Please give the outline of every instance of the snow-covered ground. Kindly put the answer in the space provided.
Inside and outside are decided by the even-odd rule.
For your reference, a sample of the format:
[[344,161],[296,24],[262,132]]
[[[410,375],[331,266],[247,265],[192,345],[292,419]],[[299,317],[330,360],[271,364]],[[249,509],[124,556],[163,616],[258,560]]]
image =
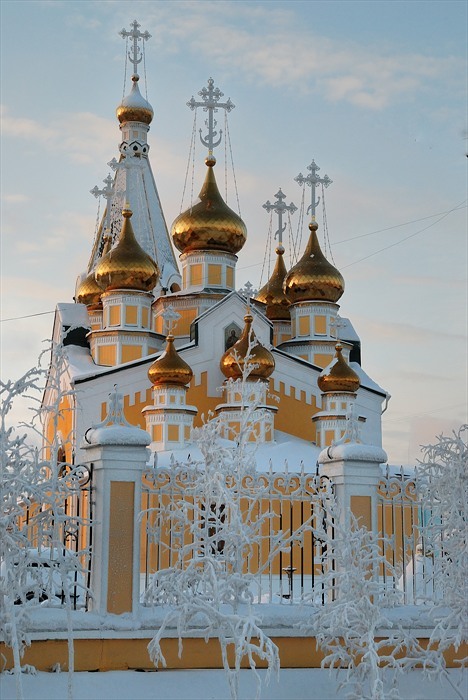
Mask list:
[[[156,672],[135,672],[131,671],[92,673],[75,673],[74,678],[74,700],[229,700],[230,696],[227,680],[223,672],[215,670],[160,670]],[[280,673],[279,683],[273,678],[269,686],[263,686],[261,700],[333,700],[345,696],[337,692],[337,676],[321,669],[283,669]],[[400,696],[405,700],[449,700],[459,697],[448,682],[436,683],[423,679],[421,671],[413,671],[399,681]],[[24,698],[28,700],[67,700],[67,674],[38,673],[37,675],[22,674]],[[255,697],[256,687],[252,671],[241,671],[239,700],[251,700]],[[16,700],[14,676],[3,673],[0,677],[0,700]],[[460,689],[464,698],[468,697],[468,676],[465,675]],[[460,671],[450,670],[452,682],[459,682],[461,678]],[[263,679],[266,672],[260,670]]]

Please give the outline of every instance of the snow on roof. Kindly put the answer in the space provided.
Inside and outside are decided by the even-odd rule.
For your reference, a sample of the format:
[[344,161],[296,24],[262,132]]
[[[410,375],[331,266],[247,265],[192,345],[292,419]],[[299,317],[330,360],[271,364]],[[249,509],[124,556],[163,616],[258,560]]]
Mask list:
[[70,303],[57,303],[56,310],[59,315],[63,325],[90,328],[89,318],[86,306],[84,304]]
[[356,373],[359,376],[361,387],[365,388],[380,394],[384,396],[384,397],[389,396],[388,392],[370,378],[367,374],[358,363],[354,362],[350,362],[349,365]]
[[85,433],[85,439],[81,446],[85,448],[88,445],[114,445],[125,446],[129,445],[136,446],[134,445],[146,446],[150,444],[151,439],[148,433],[140,428],[121,425],[107,425],[100,427],[92,428]]

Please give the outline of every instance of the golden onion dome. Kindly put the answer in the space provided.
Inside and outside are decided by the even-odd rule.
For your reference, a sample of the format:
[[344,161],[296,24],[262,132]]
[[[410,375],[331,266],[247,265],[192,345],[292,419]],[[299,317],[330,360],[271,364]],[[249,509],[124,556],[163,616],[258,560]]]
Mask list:
[[167,343],[164,353],[157,359],[153,362],[148,371],[148,376],[153,385],[157,386],[166,385],[188,385],[193,377],[193,373],[190,367],[179,355],[174,345],[174,336],[168,335],[166,339]]
[[338,342],[335,347],[336,349],[335,357],[331,364],[322,371],[317,381],[318,386],[323,393],[327,393],[348,392],[355,393],[358,389],[360,385],[360,380],[356,372],[351,368],[342,355],[342,346]]
[[175,219],[171,231],[174,244],[178,250],[184,253],[200,250],[209,250],[222,251],[236,254],[245,244],[247,233],[246,226],[242,220],[224,201],[218,189],[213,168],[215,161],[214,157],[209,157],[205,160],[208,170],[204,183],[199,195],[199,201]]
[[95,268],[95,278],[97,283],[102,290],[127,289],[143,291],[151,291],[155,286],[159,276],[158,266],[152,259],[141,247],[135,237],[130,219],[132,211],[127,208],[122,211],[124,219],[122,229],[119,240],[116,246],[100,259]]
[[80,283],[77,288],[75,299],[76,303],[81,303],[86,305],[87,307],[96,308],[101,305],[101,298],[102,290],[96,282],[95,277],[94,270],[92,270]]
[[255,298],[256,300],[266,304],[266,315],[268,319],[273,320],[286,321],[290,320],[289,302],[283,290],[283,283],[286,276],[287,272],[283,258],[284,249],[281,245],[276,248],[277,258],[274,270],[268,282],[260,289]]
[[[242,377],[242,373],[249,346],[249,339],[254,343],[256,339],[254,333],[251,329],[253,318],[249,310],[244,318],[245,324],[242,334],[238,341],[223,354],[220,363],[220,369],[226,378],[239,379]],[[271,352],[257,341],[250,351],[250,356],[248,360],[253,366],[248,378],[251,380],[264,380],[268,379],[275,369],[275,361]]]
[[154,113],[153,109],[149,102],[143,98],[139,90],[138,83],[139,75],[132,75],[132,87],[129,95],[126,96],[116,110],[116,114],[118,119],[121,124],[131,121],[136,122],[142,122],[149,125],[153,119]]
[[344,291],[344,279],[340,273],[325,257],[319,245],[317,234],[318,225],[315,221],[309,224],[310,236],[306,249],[302,257],[295,266],[293,266],[285,278],[283,288],[286,295],[291,303],[303,301],[321,301],[338,302]]

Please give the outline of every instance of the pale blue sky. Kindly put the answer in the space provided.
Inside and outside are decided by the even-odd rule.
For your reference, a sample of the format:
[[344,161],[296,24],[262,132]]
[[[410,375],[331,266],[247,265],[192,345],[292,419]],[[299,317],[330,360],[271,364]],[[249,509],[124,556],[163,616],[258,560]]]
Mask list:
[[[466,87],[467,3],[447,0],[430,2],[252,2],[36,1],[8,2],[0,2],[2,26],[1,62],[2,142],[2,319],[51,310],[57,301],[71,301],[76,277],[88,263],[98,204],[88,191],[108,174],[107,162],[118,153],[119,132],[114,111],[122,95],[125,43],[116,33],[136,17],[153,37],[147,44],[148,97],[156,113],[149,136],[151,160],[168,224],[179,214],[193,115],[184,103],[212,77],[236,106],[229,121],[242,215],[249,230],[249,241],[239,257],[237,282],[259,284],[269,220],[261,205],[281,187],[290,201],[300,204],[301,192],[293,178],[314,159],[334,181],[326,193],[328,225],[334,258],[347,283],[340,310],[353,321],[363,343],[363,368],[393,395],[384,422],[384,444],[392,461],[414,461],[418,444],[466,419],[466,149]],[[16,376],[35,362],[41,340],[50,335],[52,315],[2,323],[2,377]],[[203,174],[202,151],[199,147],[194,189],[199,188]],[[365,257],[412,234],[413,238],[360,262]],[[442,218],[431,216],[458,207],[462,208]],[[223,181],[221,153],[218,176]]]

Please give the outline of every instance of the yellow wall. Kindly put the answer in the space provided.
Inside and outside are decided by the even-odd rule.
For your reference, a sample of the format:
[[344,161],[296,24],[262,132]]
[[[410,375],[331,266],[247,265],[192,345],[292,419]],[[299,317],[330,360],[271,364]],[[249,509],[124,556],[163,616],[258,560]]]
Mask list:
[[278,406],[278,411],[275,417],[275,427],[276,429],[309,441],[315,441],[316,429],[311,419],[314,414],[319,410],[314,396],[312,396],[312,404],[306,402],[306,391],[298,391],[296,395],[295,387],[291,387],[289,396],[286,395],[284,383],[280,381],[280,387],[279,391],[274,390],[272,381],[270,384],[269,393],[278,397],[280,402],[271,401],[272,405]]
[[126,305],[125,310],[125,323],[129,325],[136,325],[137,323],[137,319],[138,309],[136,305]]
[[316,353],[315,355],[314,353],[313,363],[318,366],[322,368],[323,368],[327,367],[330,362],[332,361],[333,357],[334,356],[330,354],[326,354]]
[[234,286],[234,268],[233,268],[229,266],[226,269],[226,286],[231,290]]
[[63,448],[65,452],[65,461],[72,462],[73,436],[73,413],[74,409],[71,396],[64,396],[61,400],[58,409],[57,416],[50,415],[48,419],[45,431],[46,443],[46,453],[48,458],[50,458],[50,452],[48,448],[54,441],[56,434],[60,432],[63,439]]
[[208,283],[215,285],[221,285],[222,281],[222,269],[221,265],[217,264],[208,264]]
[[324,316],[315,316],[314,321],[314,328],[315,334],[321,335],[325,335],[326,333],[326,317]]
[[300,316],[298,319],[299,331],[298,335],[303,336],[309,336],[310,334],[310,318],[307,316]]
[[210,410],[214,411],[215,407],[220,403],[220,396],[212,397],[208,396],[207,381],[207,372],[203,372],[201,375],[201,381],[199,385],[195,385],[194,380],[192,380],[187,393],[186,401],[187,405],[195,405],[198,409],[198,413],[194,419],[194,426],[198,427],[202,425],[202,415],[204,414],[206,419]]
[[120,306],[110,306],[108,310],[109,318],[109,325],[111,326],[115,326],[120,325]]
[[198,286],[202,284],[202,264],[194,264],[189,266],[190,274],[190,286]]

